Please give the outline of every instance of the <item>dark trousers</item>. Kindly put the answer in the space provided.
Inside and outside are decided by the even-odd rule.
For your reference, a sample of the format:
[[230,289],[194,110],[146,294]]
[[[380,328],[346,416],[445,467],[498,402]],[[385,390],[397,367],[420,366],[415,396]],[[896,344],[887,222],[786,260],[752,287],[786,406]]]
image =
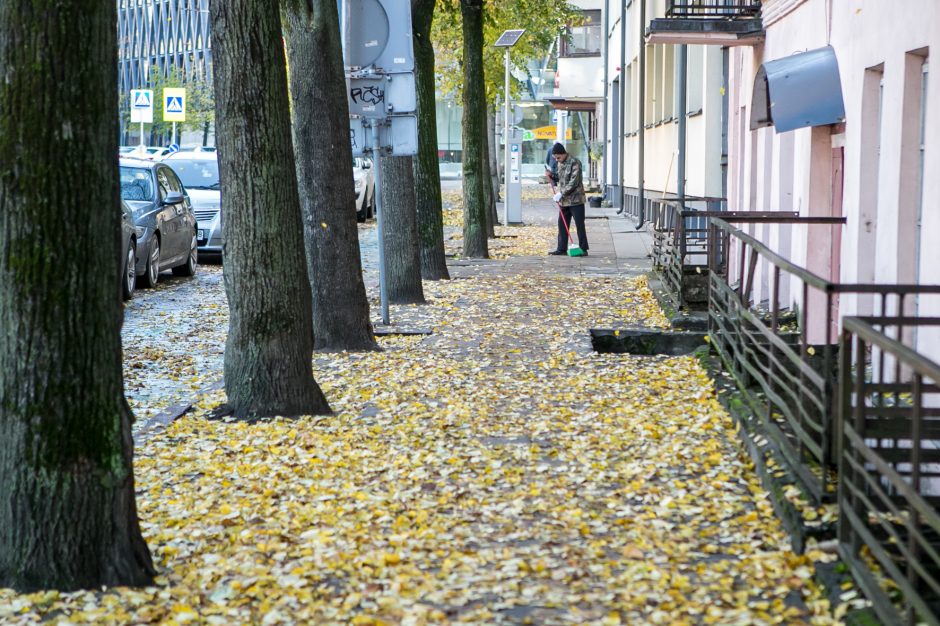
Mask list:
[[587,251],[589,247],[586,234],[585,221],[585,204],[577,204],[579,205],[565,206],[561,207],[561,211],[564,215],[564,223],[562,220],[562,215],[560,214],[557,221],[558,229],[558,244],[556,250],[561,251],[567,251],[568,245],[568,236],[565,227],[566,223],[570,229],[572,217],[573,215],[577,231],[577,237],[578,245],[582,250]]

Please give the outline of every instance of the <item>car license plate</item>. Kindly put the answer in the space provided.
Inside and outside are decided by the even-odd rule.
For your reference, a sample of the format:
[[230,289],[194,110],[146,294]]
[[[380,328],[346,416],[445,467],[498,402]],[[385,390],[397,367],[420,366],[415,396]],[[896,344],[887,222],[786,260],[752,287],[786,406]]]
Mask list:
[[205,229],[198,229],[198,233],[197,236],[198,240],[202,241],[206,239],[206,233]]

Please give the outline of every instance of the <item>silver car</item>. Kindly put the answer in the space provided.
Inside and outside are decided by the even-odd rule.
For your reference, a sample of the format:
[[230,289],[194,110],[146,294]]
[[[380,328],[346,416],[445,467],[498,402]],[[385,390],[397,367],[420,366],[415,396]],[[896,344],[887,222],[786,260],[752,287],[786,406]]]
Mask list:
[[200,256],[221,256],[223,248],[223,218],[221,210],[221,197],[217,156],[216,152],[200,151],[175,153],[166,158],[163,163],[171,167],[179,177],[190,197],[197,222],[197,238],[198,252]]
[[356,199],[356,208],[358,221],[363,222],[375,216],[375,182],[373,164],[371,159],[357,157],[353,159],[353,170]]

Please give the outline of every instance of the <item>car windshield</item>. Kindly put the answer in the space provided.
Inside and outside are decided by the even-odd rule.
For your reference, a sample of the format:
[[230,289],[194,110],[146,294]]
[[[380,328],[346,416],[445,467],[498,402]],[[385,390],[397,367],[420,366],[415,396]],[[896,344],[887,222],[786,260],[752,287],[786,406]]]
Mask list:
[[120,166],[120,173],[121,196],[124,200],[135,201],[148,201],[153,199],[154,195],[154,189],[150,170],[146,168],[139,168]]
[[178,176],[185,187],[189,189],[220,189],[218,163],[212,160],[182,160],[172,159],[166,163],[171,166]]

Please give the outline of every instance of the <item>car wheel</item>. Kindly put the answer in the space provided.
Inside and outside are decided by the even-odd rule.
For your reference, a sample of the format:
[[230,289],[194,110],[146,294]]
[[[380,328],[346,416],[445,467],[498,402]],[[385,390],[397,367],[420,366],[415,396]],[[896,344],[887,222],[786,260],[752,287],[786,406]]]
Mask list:
[[173,268],[173,275],[189,277],[194,276],[196,272],[198,252],[197,249],[197,240],[196,233],[194,232],[191,243],[191,248],[186,262],[182,265]]
[[369,205],[368,210],[367,219],[375,219],[375,192],[373,188],[373,192],[369,200]]
[[160,241],[158,236],[155,233],[152,239],[150,253],[148,255],[144,273],[141,277],[142,286],[149,288],[155,287],[158,282],[160,270],[160,260],[161,256]]
[[130,300],[135,290],[136,282],[136,243],[132,240],[128,246],[128,252],[125,258],[122,273],[122,296],[125,301]]
[[362,209],[358,210],[356,214],[357,222],[363,223],[367,220],[368,216],[368,208],[366,204],[365,199],[363,199]]

